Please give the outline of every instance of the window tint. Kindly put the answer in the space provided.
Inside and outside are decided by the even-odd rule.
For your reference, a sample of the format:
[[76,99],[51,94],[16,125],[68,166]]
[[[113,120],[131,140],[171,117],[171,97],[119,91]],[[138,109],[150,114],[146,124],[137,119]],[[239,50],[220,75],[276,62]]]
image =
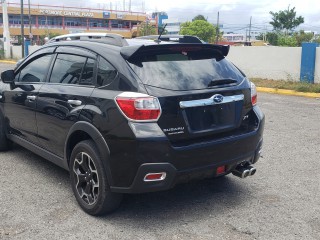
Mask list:
[[94,70],[95,60],[88,58],[82,73],[80,84],[83,85],[93,85],[93,74]]
[[237,68],[225,59],[218,61],[214,58],[210,59],[205,58],[201,60],[202,56],[198,56],[196,51],[192,56],[189,53],[187,59],[184,53],[175,55],[175,54],[154,55],[142,57],[142,61],[133,63],[130,64],[144,84],[157,87],[175,90],[193,90],[209,88],[217,80],[231,80],[237,82],[241,82],[244,76],[241,73]]
[[73,55],[63,54],[58,54],[51,74],[50,81],[52,83],[76,84],[78,84],[81,76],[82,70],[86,62],[87,58],[85,57]]
[[46,77],[51,58],[51,54],[47,55],[45,55],[40,57],[26,65],[16,76],[16,81],[19,82],[44,82]]
[[98,69],[97,80],[98,85],[103,86],[110,84],[115,78],[117,74],[117,72],[110,63],[108,63],[105,59],[101,58],[100,57]]

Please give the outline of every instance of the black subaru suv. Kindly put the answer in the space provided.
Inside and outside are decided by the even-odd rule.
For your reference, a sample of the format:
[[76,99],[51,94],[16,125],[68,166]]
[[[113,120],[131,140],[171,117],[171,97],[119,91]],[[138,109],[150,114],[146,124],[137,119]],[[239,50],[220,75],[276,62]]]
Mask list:
[[69,171],[73,192],[79,204],[84,211],[92,215],[101,215],[116,209],[120,204],[123,193],[137,193],[166,190],[172,188],[175,184],[193,179],[217,177],[231,173],[242,178],[253,175],[257,170],[252,166],[259,158],[262,145],[264,122],[264,116],[257,104],[257,95],[255,87],[242,72],[225,58],[229,50],[228,46],[194,43],[183,44],[148,40],[126,40],[115,34],[79,34],[72,38],[66,37],[64,41],[58,38],[45,45],[22,61],[15,69],[6,71],[1,74],[0,91],[0,151],[8,150],[13,142],[26,148]]

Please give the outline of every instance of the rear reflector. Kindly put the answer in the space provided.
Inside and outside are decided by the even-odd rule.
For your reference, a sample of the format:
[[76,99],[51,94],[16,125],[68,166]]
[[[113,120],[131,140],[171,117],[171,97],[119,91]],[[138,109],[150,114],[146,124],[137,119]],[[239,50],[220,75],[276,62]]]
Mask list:
[[253,106],[257,104],[257,90],[255,84],[254,85],[251,81],[251,101]]
[[226,167],[225,166],[221,166],[217,168],[216,173],[218,175],[225,173]]
[[162,173],[150,173],[146,174],[145,178],[144,176],[144,180],[145,182],[156,181],[161,181],[165,179],[166,177],[166,173],[164,172],[160,172]]
[[150,96],[145,94],[125,92],[115,98],[117,104],[122,112],[129,120],[138,121],[157,121],[161,114],[161,108],[159,103],[158,98]]

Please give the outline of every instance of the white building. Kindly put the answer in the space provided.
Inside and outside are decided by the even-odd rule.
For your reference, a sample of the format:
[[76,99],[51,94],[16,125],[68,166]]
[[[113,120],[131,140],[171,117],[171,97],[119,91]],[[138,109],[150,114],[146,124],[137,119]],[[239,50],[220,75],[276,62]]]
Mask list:
[[228,34],[224,34],[223,37],[226,41],[231,42],[242,42],[246,41],[245,34],[230,33]]
[[179,34],[180,30],[180,26],[181,22],[177,19],[165,19],[162,21],[163,27],[166,23],[167,24],[166,29],[168,33],[166,34],[171,35],[175,35]]
[[[248,31],[246,34],[238,33],[232,33],[224,34],[223,37],[226,41],[231,42],[246,42],[258,40],[255,38],[261,35],[261,32],[255,31],[251,31],[250,36]],[[245,35],[247,34],[247,36]]]

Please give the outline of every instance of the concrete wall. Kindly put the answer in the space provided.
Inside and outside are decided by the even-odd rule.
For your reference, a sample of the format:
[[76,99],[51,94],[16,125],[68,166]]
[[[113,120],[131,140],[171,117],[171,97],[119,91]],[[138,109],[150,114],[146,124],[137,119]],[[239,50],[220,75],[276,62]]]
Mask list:
[[[261,78],[279,80],[300,81],[301,55],[302,51],[302,47],[276,47],[272,46],[264,47],[256,47],[252,46],[250,47],[231,47],[227,58],[237,66],[250,78]],[[317,49],[315,76],[315,82],[320,84],[320,46]],[[12,46],[12,58],[17,59],[21,59],[21,46]],[[29,46],[29,52],[30,54],[40,48],[40,46]]]
[[253,47],[231,47],[227,58],[231,61],[237,66],[250,78],[261,78],[278,80],[282,80],[299,81],[300,77],[301,59],[302,47],[277,47],[273,46],[263,47]]
[[11,55],[13,59],[21,59],[22,57],[22,46],[11,46]]
[[[21,59],[22,57],[22,51],[21,46],[11,46],[11,55],[13,59]],[[42,46],[33,45],[35,46],[29,46],[29,54],[33,53],[35,51],[41,47]]]

